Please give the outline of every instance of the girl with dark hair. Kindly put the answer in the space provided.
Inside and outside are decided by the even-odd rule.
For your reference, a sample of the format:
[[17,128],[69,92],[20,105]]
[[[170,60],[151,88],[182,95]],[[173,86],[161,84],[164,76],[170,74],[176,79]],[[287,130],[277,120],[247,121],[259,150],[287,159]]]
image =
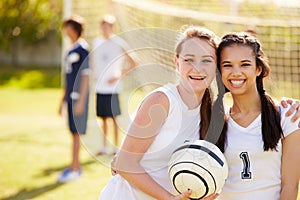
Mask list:
[[221,41],[217,50],[217,66],[222,76],[222,80],[227,90],[231,93],[233,100],[233,104],[230,110],[221,136],[218,142],[218,146],[223,150],[229,166],[229,176],[221,193],[219,199],[222,200],[246,200],[250,199],[279,200],[296,200],[297,198],[300,173],[300,130],[297,123],[291,122],[291,117],[286,117],[285,115],[289,108],[285,108],[274,102],[270,96],[265,92],[264,85],[264,78],[268,76],[270,72],[270,68],[260,44],[258,40],[246,33],[232,33],[224,36]]

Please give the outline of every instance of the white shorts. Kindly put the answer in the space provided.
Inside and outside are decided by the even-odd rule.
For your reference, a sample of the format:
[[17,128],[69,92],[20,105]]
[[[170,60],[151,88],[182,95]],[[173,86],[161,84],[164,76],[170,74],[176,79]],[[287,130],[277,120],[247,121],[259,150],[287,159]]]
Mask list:
[[99,200],[118,200],[122,199],[131,200],[155,200],[155,199],[141,191],[132,186],[124,179],[119,175],[115,175],[108,183],[103,189],[100,194]]

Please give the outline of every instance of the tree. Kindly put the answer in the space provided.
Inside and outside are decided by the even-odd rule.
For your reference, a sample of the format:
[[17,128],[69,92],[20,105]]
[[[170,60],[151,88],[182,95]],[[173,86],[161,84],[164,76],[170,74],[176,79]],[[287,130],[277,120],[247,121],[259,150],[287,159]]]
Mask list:
[[12,56],[12,63],[16,65],[17,57],[16,51],[18,47],[18,41],[21,41],[29,45],[35,44],[43,40],[48,37],[50,33],[55,33],[59,36],[60,27],[61,23],[62,4],[62,0],[0,0],[0,7],[0,49],[3,51],[9,51]]

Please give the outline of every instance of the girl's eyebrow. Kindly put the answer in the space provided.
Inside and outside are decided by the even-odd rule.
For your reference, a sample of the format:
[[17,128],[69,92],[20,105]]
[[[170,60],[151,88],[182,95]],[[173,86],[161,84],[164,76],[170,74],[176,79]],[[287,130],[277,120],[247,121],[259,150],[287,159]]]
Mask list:
[[[186,56],[189,57],[187,56],[191,57],[195,57],[195,55],[191,54],[185,54],[184,57]],[[204,57],[202,58],[206,57],[215,58],[213,56],[209,55],[205,55],[201,57]]]
[[[228,61],[224,61],[220,64],[230,64],[232,62]],[[242,63],[246,62],[250,62],[251,64],[251,60],[243,60],[240,62],[244,62]]]
[[215,58],[213,56],[209,55],[205,55],[201,57],[206,57]]
[[195,55],[191,54],[185,54],[184,57],[187,56],[195,57]]
[[250,62],[251,64],[251,60],[243,60],[240,62]]
[[224,61],[220,64],[230,64],[230,61]]

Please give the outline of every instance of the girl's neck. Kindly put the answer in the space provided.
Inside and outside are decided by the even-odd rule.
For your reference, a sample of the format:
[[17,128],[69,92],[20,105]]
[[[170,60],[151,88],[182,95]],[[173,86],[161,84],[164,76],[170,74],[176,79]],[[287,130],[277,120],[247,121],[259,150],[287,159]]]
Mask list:
[[183,87],[183,86],[179,84],[177,87],[177,89],[182,100],[186,105],[188,108],[189,109],[194,109],[198,107],[201,104],[202,100],[205,90],[204,90],[200,92],[193,92],[189,91]]
[[103,34],[103,36],[105,40],[109,40],[113,35],[113,33],[106,33],[108,34]]
[[239,113],[243,113],[245,114],[255,112],[261,112],[261,102],[259,93],[257,91],[250,94],[244,95],[236,95],[232,94],[233,101],[233,105],[231,109],[231,113],[234,114]]

